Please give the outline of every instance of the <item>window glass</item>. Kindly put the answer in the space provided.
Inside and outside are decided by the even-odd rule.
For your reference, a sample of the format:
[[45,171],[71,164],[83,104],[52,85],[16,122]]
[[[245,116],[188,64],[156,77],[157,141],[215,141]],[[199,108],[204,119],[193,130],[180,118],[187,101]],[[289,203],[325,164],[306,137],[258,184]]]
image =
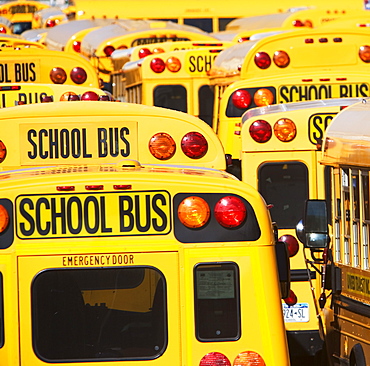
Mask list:
[[126,268],[92,269],[51,270],[42,272],[36,277],[32,286],[33,341],[35,351],[41,359],[52,361],[63,360],[101,359],[108,358],[122,359],[131,358],[156,358],[164,351],[166,340],[166,306],[165,283],[164,279],[160,272],[152,268],[145,267],[124,267]]
[[154,106],[166,108],[183,112],[187,112],[187,91],[183,86],[179,85],[165,85],[161,86],[157,86],[154,90]]
[[212,18],[185,18],[184,20],[184,24],[196,27],[206,32],[213,32],[213,29]]
[[205,85],[201,86],[198,93],[199,99],[199,118],[206,122],[208,125],[212,126],[213,109],[214,105],[214,97],[213,92],[210,87],[209,85]]
[[197,265],[194,272],[195,308],[196,335],[198,340],[203,341],[212,341],[235,340],[240,337],[240,317],[239,294],[239,272],[236,263],[209,263]]
[[219,18],[219,31],[221,31],[225,30],[227,25],[233,20],[236,18]]
[[267,204],[272,204],[273,206],[270,210],[272,218],[277,224],[279,228],[295,228],[299,220],[303,217],[303,213],[305,202],[308,198],[308,171],[306,166],[302,163],[283,163],[271,163],[263,164],[259,170],[258,175],[258,181],[259,191],[264,198]]

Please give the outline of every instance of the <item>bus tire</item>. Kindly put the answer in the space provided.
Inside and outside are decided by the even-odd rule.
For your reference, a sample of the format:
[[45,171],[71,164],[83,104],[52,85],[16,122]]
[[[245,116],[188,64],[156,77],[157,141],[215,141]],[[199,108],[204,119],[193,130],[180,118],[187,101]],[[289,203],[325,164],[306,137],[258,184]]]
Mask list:
[[366,366],[366,362],[364,352],[362,347],[360,344],[356,344],[352,349],[351,351],[350,358],[350,366]]

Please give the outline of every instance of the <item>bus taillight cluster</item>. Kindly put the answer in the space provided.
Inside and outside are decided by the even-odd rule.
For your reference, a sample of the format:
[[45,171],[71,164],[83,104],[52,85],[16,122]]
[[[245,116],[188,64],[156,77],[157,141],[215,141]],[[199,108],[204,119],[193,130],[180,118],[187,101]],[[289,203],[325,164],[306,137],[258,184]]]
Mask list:
[[[67,74],[65,70],[63,68],[59,67],[54,67],[50,72],[50,77],[51,81],[55,84],[63,84],[66,82],[67,78]],[[79,67],[74,67],[70,72],[70,77],[73,82],[78,85],[80,85],[84,83],[87,79],[87,74],[85,70],[83,68]]]
[[237,108],[246,110],[247,109],[254,105],[257,107],[265,106],[269,105],[274,104],[275,100],[275,96],[271,90],[267,88],[258,88],[256,89],[241,89],[234,91],[231,97],[232,104]]
[[261,119],[255,121],[250,125],[249,132],[254,141],[260,143],[264,143],[270,140],[272,136],[272,130],[275,136],[282,142],[289,142],[293,140],[296,136],[297,131],[296,126],[294,122],[287,118],[282,118],[275,122],[273,129],[267,121]]
[[[290,62],[290,59],[288,54],[284,51],[280,50],[281,51],[276,51],[273,56],[272,59],[276,66],[280,68],[284,68],[288,66]],[[266,69],[270,67],[271,63],[271,58],[269,54],[265,52],[259,52],[255,55],[254,60],[255,64],[261,69]]]
[[[237,355],[232,365],[243,366],[264,366],[266,365],[261,355],[253,351],[245,351]],[[199,366],[209,366],[216,365],[231,366],[231,362],[229,360],[224,354],[217,352],[211,352],[204,356],[200,362]]]
[[[200,228],[204,226],[209,222],[211,215],[211,210],[209,205],[204,198],[197,196],[189,196],[180,203],[177,211],[180,222],[187,227],[192,228]],[[236,196],[226,196],[218,200],[213,209],[213,214],[217,222],[222,226],[226,228],[235,228],[244,223],[247,215],[247,211],[244,202]]]
[[150,63],[150,68],[156,73],[162,73],[166,68],[171,72],[178,72],[181,68],[181,62],[178,58],[171,56],[165,62],[163,59],[159,58],[153,58]]
[[[152,136],[149,142],[149,149],[152,155],[156,158],[160,160],[167,160],[173,157],[176,151],[176,144],[173,138],[169,134],[161,132],[156,134]],[[192,159],[199,159],[205,156],[208,150],[208,144],[206,139],[201,133],[197,132],[189,132],[183,136],[180,143],[182,152],[187,156]]]

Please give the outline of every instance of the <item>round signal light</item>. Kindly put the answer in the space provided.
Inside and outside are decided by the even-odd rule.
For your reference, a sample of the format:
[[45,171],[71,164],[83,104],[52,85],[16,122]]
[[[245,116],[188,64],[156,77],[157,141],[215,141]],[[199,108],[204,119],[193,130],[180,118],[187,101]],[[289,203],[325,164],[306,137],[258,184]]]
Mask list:
[[246,109],[251,105],[252,99],[252,98],[250,94],[247,90],[243,89],[239,89],[241,90],[237,90],[232,94],[231,99],[234,106],[240,109]]
[[112,55],[111,54],[115,51],[115,47],[111,46],[112,45],[107,45],[103,50],[104,54],[108,57]]
[[4,161],[6,157],[7,153],[7,150],[5,145],[0,139],[0,163]]
[[82,68],[80,67],[76,67],[71,70],[70,76],[73,82],[79,85],[84,83],[87,79],[87,75],[86,71]]
[[241,353],[236,357],[234,361],[233,366],[266,366],[266,365],[262,357],[262,356],[255,352],[251,351],[246,351]]
[[305,20],[304,23],[305,28],[306,27],[313,28],[313,22],[310,20]]
[[163,133],[158,133],[151,137],[149,144],[149,149],[152,155],[156,158],[160,160],[167,160],[173,157],[175,153],[176,149],[176,145],[174,140],[169,134]]
[[257,90],[253,97],[254,102],[257,107],[270,105],[274,103],[274,96],[272,92],[269,89],[263,88]]
[[293,20],[292,23],[293,26],[296,27],[303,27],[304,25],[304,23],[300,20]]
[[6,28],[4,27],[0,27],[0,33],[2,34],[6,34],[7,32]]
[[190,158],[195,159],[199,159],[205,156],[208,150],[208,143],[205,137],[201,133],[197,132],[189,132],[182,138],[181,143],[181,147],[184,154]]
[[153,54],[155,54],[164,53],[165,51],[164,49],[157,47],[153,49]]
[[9,222],[9,215],[7,211],[3,205],[0,205],[0,230],[1,234],[8,226]]
[[294,122],[289,119],[285,118],[280,118],[274,125],[274,133],[275,135],[280,141],[285,142],[289,142],[293,140],[296,136],[296,126]]
[[181,63],[179,59],[175,57],[171,57],[167,59],[166,64],[167,69],[171,72],[178,72],[181,68]]
[[150,63],[150,68],[156,73],[162,73],[165,69],[166,65],[164,61],[160,58],[153,58]]
[[45,97],[41,98],[41,103],[46,103],[53,102],[53,97],[51,96],[43,96]]
[[46,28],[51,27],[55,27],[57,25],[57,21],[54,19],[48,19],[46,22]]
[[141,48],[138,53],[140,59],[145,58],[145,57],[150,55],[153,53],[147,48]]
[[51,81],[55,84],[64,84],[67,78],[67,74],[66,74],[65,70],[59,67],[55,67],[51,70],[50,75],[50,77]]
[[79,95],[73,92],[66,92],[62,94],[60,98],[60,101],[79,101],[80,99]]
[[289,55],[284,51],[277,51],[274,53],[273,60],[277,67],[283,68],[287,67],[289,65],[290,61]]
[[289,254],[289,257],[293,257],[298,253],[299,249],[299,245],[298,240],[293,236],[288,234],[286,235],[282,235],[279,239],[280,242],[282,242],[286,243]]
[[201,360],[199,366],[231,366],[231,364],[227,357],[223,354],[218,352],[211,352],[204,356]]
[[272,135],[272,130],[271,126],[267,121],[263,120],[255,120],[251,125],[249,129],[249,132],[253,140],[259,143],[264,143],[270,140],[270,139]]
[[80,53],[81,51],[81,42],[79,41],[74,41],[72,47],[75,52]]
[[297,297],[293,291],[293,290],[290,289],[289,296],[286,298],[284,298],[284,301],[287,305],[292,306],[296,304],[298,300],[297,301]]
[[227,228],[234,228],[240,226],[245,220],[247,215],[246,208],[244,202],[240,198],[233,196],[226,196],[219,200],[216,204],[214,209],[215,217],[219,224]]
[[265,52],[258,52],[255,56],[254,60],[257,67],[258,67],[261,69],[267,69],[271,64],[271,59],[269,55]]
[[360,59],[365,62],[368,63],[370,62],[370,46],[365,45],[360,47],[359,54]]
[[99,99],[99,95],[93,91],[90,91],[83,93],[81,97],[81,101],[98,101]]
[[177,212],[178,213],[178,217],[181,223],[187,227],[192,228],[199,228],[205,225],[209,221],[210,215],[210,209],[208,204],[203,198],[196,196],[192,196],[186,198],[179,204]]

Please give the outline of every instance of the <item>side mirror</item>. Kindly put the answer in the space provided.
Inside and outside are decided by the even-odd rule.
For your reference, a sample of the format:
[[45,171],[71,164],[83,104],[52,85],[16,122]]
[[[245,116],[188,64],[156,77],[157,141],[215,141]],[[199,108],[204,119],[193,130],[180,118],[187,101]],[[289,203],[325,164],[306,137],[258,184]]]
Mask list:
[[296,227],[296,234],[299,240],[303,243],[306,248],[317,249],[322,249],[327,247],[330,239],[329,237],[326,201],[324,200],[307,200],[304,215],[304,219],[299,222]]

